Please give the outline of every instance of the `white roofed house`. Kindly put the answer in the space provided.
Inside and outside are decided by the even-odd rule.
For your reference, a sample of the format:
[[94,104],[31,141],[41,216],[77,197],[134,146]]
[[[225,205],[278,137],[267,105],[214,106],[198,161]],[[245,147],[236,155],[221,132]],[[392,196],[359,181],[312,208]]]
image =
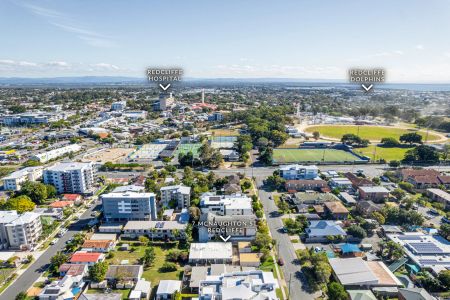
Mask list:
[[162,239],[184,239],[186,236],[186,231],[188,224],[183,222],[177,221],[128,221],[124,227],[122,237],[136,238],[143,235],[147,236],[151,238]]
[[177,209],[188,208],[190,205],[190,196],[191,188],[186,186],[180,185],[174,185],[172,186],[165,186],[160,188],[161,196],[161,201],[162,205],[168,208],[179,208]]
[[226,273],[219,275],[208,275],[205,279],[200,281],[199,288],[199,299],[202,300],[218,299],[227,300],[241,299],[243,300],[258,299],[275,300],[279,298],[276,295],[276,290],[279,286],[277,281],[273,276],[273,272],[264,272],[260,270],[253,270],[251,271],[242,271]]
[[67,154],[77,152],[81,150],[82,148],[80,145],[76,144],[72,144],[59,148],[55,149],[42,153],[31,156],[30,159],[38,161],[42,163],[45,163],[49,161],[63,156]]
[[180,292],[181,288],[182,282],[178,280],[161,280],[159,283],[158,288],[156,294],[156,300],[165,300],[172,299],[172,295],[176,292]]
[[228,242],[210,242],[206,243],[191,243],[190,247],[189,256],[189,263],[195,265],[199,264],[218,263],[231,263],[233,258],[232,243]]

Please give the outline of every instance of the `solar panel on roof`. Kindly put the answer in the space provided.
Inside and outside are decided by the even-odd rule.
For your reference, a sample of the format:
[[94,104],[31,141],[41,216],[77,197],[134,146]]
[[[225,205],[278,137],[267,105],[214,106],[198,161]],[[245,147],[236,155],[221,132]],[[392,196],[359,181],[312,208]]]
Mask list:
[[443,250],[437,246],[435,244],[430,242],[425,242],[427,243],[410,243],[408,244],[412,249],[418,253],[424,254],[425,253],[433,253],[431,254],[443,253]]
[[409,236],[405,235],[407,236],[399,236],[397,237],[401,240],[422,240],[422,237],[420,236]]
[[419,262],[420,264],[427,265],[445,265],[449,264],[448,262],[444,261],[440,261],[433,259],[420,259]]

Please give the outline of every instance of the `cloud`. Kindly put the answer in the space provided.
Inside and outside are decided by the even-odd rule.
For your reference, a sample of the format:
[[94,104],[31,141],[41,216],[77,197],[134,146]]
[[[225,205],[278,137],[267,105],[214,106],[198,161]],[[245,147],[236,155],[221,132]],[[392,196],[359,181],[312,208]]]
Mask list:
[[261,65],[239,64],[231,64],[227,65],[221,64],[213,67],[211,76],[226,77],[232,77],[236,76],[243,77],[263,77],[286,78],[338,78],[345,74],[345,70],[334,66],[301,66],[279,65]]
[[414,47],[416,50],[424,50],[424,46],[421,44],[419,44]]
[[71,63],[64,61],[37,62],[19,61],[8,59],[0,59],[0,74],[4,73],[5,75],[16,74],[27,76],[29,74],[37,74],[59,73],[61,72],[69,74],[82,74],[87,72],[91,73],[93,72],[101,74],[110,73],[114,73],[119,74],[128,69],[123,69],[116,65],[102,62],[89,64],[81,63]]
[[89,29],[84,25],[75,20],[70,16],[55,10],[40,6],[24,2],[19,2],[18,5],[26,9],[33,14],[40,17],[45,19],[48,23],[64,31],[75,35],[79,39],[89,45],[94,47],[109,48],[117,46],[111,37],[97,32],[93,30]]

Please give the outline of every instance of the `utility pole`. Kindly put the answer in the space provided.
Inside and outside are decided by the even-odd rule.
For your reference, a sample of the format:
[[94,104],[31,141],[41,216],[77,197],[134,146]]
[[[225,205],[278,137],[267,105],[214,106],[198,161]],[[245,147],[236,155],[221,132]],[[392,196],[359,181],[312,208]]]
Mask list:
[[290,298],[291,290],[291,285],[292,273],[290,273],[289,280],[288,295],[288,300]]

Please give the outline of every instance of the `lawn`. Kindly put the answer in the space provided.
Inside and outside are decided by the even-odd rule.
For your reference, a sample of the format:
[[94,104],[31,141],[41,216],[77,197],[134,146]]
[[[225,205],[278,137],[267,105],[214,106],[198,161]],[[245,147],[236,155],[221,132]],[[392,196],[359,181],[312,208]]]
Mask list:
[[[110,293],[116,294],[120,294],[122,295],[122,299],[128,299],[131,289],[115,289],[110,291],[112,292]],[[101,289],[93,289],[91,288],[87,290],[87,294],[103,294],[105,290]]]
[[199,148],[203,145],[200,143],[196,143],[194,144],[180,144],[177,149],[176,152],[176,156],[178,156],[180,152],[181,153],[185,154],[191,152],[193,153],[194,157],[198,157],[199,155]]
[[[378,142],[385,137],[390,137],[395,138],[398,140],[400,136],[406,133],[412,132],[416,132],[421,135],[424,139],[427,132],[422,130],[418,131],[415,129],[408,129],[392,127],[382,126],[367,126],[345,125],[319,125],[315,126],[311,126],[305,129],[306,132],[311,133],[317,131],[319,132],[321,136],[338,139],[341,139],[344,134],[352,133],[357,135],[364,139],[367,139],[371,141]],[[440,136],[430,131],[428,134],[428,141],[432,141],[439,140]]]
[[[183,271],[183,267],[179,266],[178,270],[173,272],[160,272],[159,268],[164,264],[167,252],[171,249],[175,249],[175,245],[171,244],[165,245],[153,245],[155,251],[156,257],[155,261],[152,267],[144,269],[143,277],[151,282],[152,286],[156,286],[160,280],[179,280]],[[136,244],[134,245],[135,251],[118,251],[118,246],[114,252],[114,257],[106,260],[111,264],[119,264],[123,260],[129,260],[129,264],[140,264],[139,260],[144,254],[146,247]],[[128,243],[133,247],[133,242]]]
[[374,145],[370,145],[370,146],[364,148],[360,148],[354,149],[354,151],[369,157],[372,161],[376,161],[382,159],[383,159],[389,162],[389,161],[394,160],[399,160],[403,159],[406,152],[407,151],[413,148],[406,148],[408,147],[400,148],[394,148],[378,147]]
[[273,149],[273,158],[274,162],[281,163],[309,162],[348,162],[359,161],[360,159],[356,156],[348,152],[342,150],[332,149]]

